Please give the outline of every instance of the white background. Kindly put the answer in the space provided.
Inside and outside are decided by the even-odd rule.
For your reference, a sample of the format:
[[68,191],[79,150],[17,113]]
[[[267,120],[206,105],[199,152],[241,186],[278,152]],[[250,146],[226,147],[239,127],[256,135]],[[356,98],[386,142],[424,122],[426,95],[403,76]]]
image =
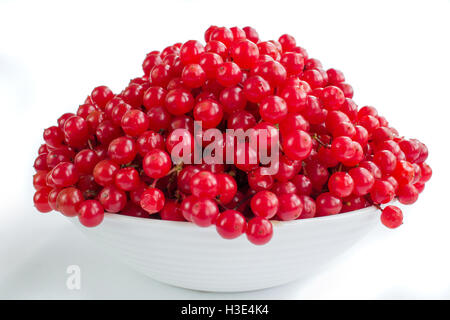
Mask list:
[[[449,202],[450,46],[450,3],[446,1],[244,1],[107,1],[0,1],[0,173],[0,298],[158,298],[162,299],[229,298],[317,299],[328,298],[384,299],[399,298],[450,298],[450,217]],[[297,282],[277,288],[241,294],[209,294],[170,287],[140,275],[99,252],[66,218],[57,213],[39,214],[32,206],[32,165],[44,128],[54,124],[59,115],[68,111],[74,111],[96,85],[105,84],[117,92],[127,84],[129,79],[141,75],[141,63],[147,52],[190,39],[203,39],[203,32],[211,24],[243,27],[249,24],[257,29],[262,39],[276,39],[283,33],[292,34],[311,56],[321,59],[325,68],[333,67],[343,70],[348,81],[355,88],[355,101],[360,105],[373,105],[405,136],[418,138],[428,145],[430,152],[429,162],[434,170],[434,176],[416,204],[407,208],[404,225],[394,231],[378,227],[325,271],[305,282]],[[69,291],[65,286],[67,265],[80,265],[82,272],[82,287],[80,291]]]

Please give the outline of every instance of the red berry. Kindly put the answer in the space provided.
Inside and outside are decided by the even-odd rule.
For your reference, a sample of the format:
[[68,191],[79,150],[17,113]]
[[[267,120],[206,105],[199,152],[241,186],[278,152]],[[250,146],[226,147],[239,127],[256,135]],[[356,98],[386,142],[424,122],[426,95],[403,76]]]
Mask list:
[[432,175],[432,171],[431,167],[427,164],[425,163],[421,163],[419,164],[421,171],[421,177],[420,182],[424,183],[428,181],[431,177]]
[[299,196],[293,193],[288,194],[283,194],[279,196],[279,209],[277,215],[281,220],[285,221],[297,219],[301,215],[303,208],[303,204]]
[[161,190],[152,187],[147,189],[141,194],[140,206],[150,214],[153,214],[162,210],[164,206],[165,202],[165,198],[164,195]]
[[312,143],[310,135],[304,131],[300,130],[294,130],[283,137],[282,144],[283,150],[288,157],[293,160],[303,160],[307,158],[310,154],[312,149]]
[[411,184],[403,184],[405,185],[400,185],[397,194],[399,202],[403,204],[408,205],[412,204],[417,201],[419,194],[419,193],[415,187]]
[[206,78],[210,79],[214,79],[216,76],[216,72],[218,67],[223,63],[223,59],[222,58],[219,54],[212,52],[205,52],[201,55],[198,63],[204,71],[206,75]]
[[106,186],[111,184],[114,183],[114,179],[116,174],[119,169],[119,167],[117,164],[110,160],[102,160],[96,164],[93,170],[93,175],[95,180],[98,184],[102,186]]
[[202,198],[208,199],[215,198],[218,194],[218,182],[215,175],[213,173],[206,171],[200,171],[192,176],[190,180],[190,190],[192,194],[198,198],[204,199]]
[[238,187],[236,182],[234,178],[228,174],[226,173],[218,173],[216,174],[215,174],[218,184],[218,191],[217,198],[220,203],[225,205],[231,202],[235,196],[237,192]]
[[323,103],[325,108],[329,110],[339,110],[341,106],[345,101],[345,97],[343,92],[338,87],[332,86],[328,86],[324,88],[322,92],[321,99]]
[[125,206],[127,202],[127,197],[124,191],[119,189],[113,185],[110,185],[103,188],[98,195],[98,199],[103,207],[107,212],[116,213],[120,212]]
[[248,222],[246,232],[247,237],[250,242],[256,245],[261,245],[265,244],[270,241],[273,235],[273,230],[272,223],[268,220],[264,218],[260,217],[255,217]]
[[63,189],[58,193],[56,201],[56,209],[64,215],[70,217],[78,215],[78,211],[79,205],[84,201],[83,196],[80,190],[74,187],[70,187]]
[[403,215],[401,209],[395,206],[386,206],[382,211],[381,218],[381,222],[387,227],[393,229],[391,228],[396,228],[400,226],[403,222]]
[[328,183],[328,187],[330,191],[330,193],[336,196],[341,198],[349,196],[353,191],[354,187],[354,182],[352,178],[349,173],[343,172],[336,172],[331,175],[329,180]]
[[304,59],[303,55],[293,52],[287,52],[283,54],[282,55],[280,61],[281,64],[285,67],[286,71],[289,76],[298,76],[303,72],[304,64]]
[[233,62],[225,62],[223,63],[217,67],[216,72],[216,78],[218,83],[225,87],[231,87],[236,85],[240,83],[243,75],[241,70],[237,64]]
[[279,205],[279,201],[277,196],[273,193],[269,191],[261,191],[256,193],[251,200],[250,205],[253,212],[257,216],[269,219],[273,217],[277,213]]
[[217,218],[219,214],[219,209],[215,201],[210,199],[199,199],[194,196],[194,199],[189,211],[192,222],[201,227],[207,227],[215,223]]
[[316,200],[316,216],[325,216],[332,215],[340,213],[340,212],[342,208],[342,202],[340,198],[336,197],[330,193],[326,192],[319,195]]
[[223,107],[224,111],[231,114],[235,111],[244,109],[246,107],[247,101],[243,92],[241,88],[234,86],[236,87],[231,87],[225,88],[221,91],[219,100]]
[[125,167],[127,168],[122,168],[118,170],[115,176],[115,186],[122,190],[126,191],[130,191],[136,189],[140,186],[140,182],[141,183],[139,174],[137,170],[131,167]]
[[233,239],[238,237],[244,233],[246,229],[247,224],[245,219],[241,213],[237,211],[233,210],[227,210],[219,214],[216,223],[216,229],[220,236],[226,239]]
[[316,203],[312,197],[305,195],[301,195],[299,196],[303,204],[303,209],[299,219],[305,219],[312,218],[315,216],[316,212]]
[[51,177],[52,181],[56,187],[62,188],[67,187],[73,185],[78,181],[79,175],[77,170],[74,164],[69,162],[61,162],[52,170]]
[[190,92],[184,89],[173,89],[167,93],[165,101],[165,105],[168,111],[173,115],[181,115],[191,111],[194,105],[194,99]]
[[85,146],[89,137],[89,131],[87,123],[82,117],[77,116],[73,116],[65,121],[64,128],[65,140],[70,146],[77,147],[81,147]]
[[190,64],[185,66],[182,72],[181,78],[185,86],[191,88],[197,88],[202,86],[205,82],[207,77],[206,73],[203,69],[199,64]]
[[216,27],[211,33],[210,37],[210,41],[212,40],[216,40],[222,42],[225,46],[230,47],[230,46],[234,39],[233,32],[232,34],[231,30],[225,27]]
[[61,146],[64,140],[64,136],[63,132],[60,128],[56,126],[52,126],[44,130],[43,136],[44,140],[48,146],[55,148],[57,148]]
[[126,134],[133,137],[137,137],[143,133],[148,129],[149,125],[149,120],[147,115],[143,112],[137,109],[133,109],[126,112],[123,116],[121,120],[121,126]]
[[257,32],[254,28],[247,26],[248,27],[244,27],[243,30],[245,33],[247,39],[255,43],[256,45],[259,41],[259,36]]
[[395,170],[394,169],[393,175],[400,185],[405,185],[413,182],[415,175],[415,170],[414,166],[410,163],[406,161],[397,161],[397,164]]
[[243,84],[243,90],[244,94],[249,101],[256,103],[258,103],[266,97],[270,95],[272,90],[268,82],[259,76],[250,76]]
[[259,111],[262,119],[270,123],[274,124],[278,123],[284,119],[288,115],[288,110],[286,102],[281,97],[275,96],[268,96],[261,101],[259,107]]
[[104,217],[104,210],[100,202],[96,200],[84,200],[79,206],[78,212],[78,216],[80,223],[87,227],[94,227],[98,225],[103,221]]
[[204,46],[199,42],[195,40],[189,40],[183,44],[180,50],[180,54],[181,62],[185,65],[191,64],[194,63],[198,63],[199,60],[201,55],[205,50]]
[[248,183],[251,188],[256,191],[268,190],[272,188],[274,181],[273,176],[268,174],[264,174],[264,171],[262,167],[258,167],[257,169],[253,170],[248,173]]
[[202,126],[204,129],[215,128],[221,121],[223,117],[223,110],[222,106],[218,103],[212,100],[207,99],[195,105],[193,112],[194,118],[197,121],[201,121]]
[[120,137],[115,139],[109,144],[108,149],[108,155],[110,159],[114,161],[118,164],[127,164],[133,161],[137,153],[135,143],[133,139],[126,137]]
[[385,204],[393,200],[393,199],[395,195],[395,190],[391,183],[387,181],[381,180],[376,180],[374,184],[370,193],[371,197],[372,200],[376,203],[381,204]]
[[164,88],[157,86],[152,86],[146,91],[143,97],[143,103],[144,107],[148,110],[154,107],[159,106],[163,106],[166,98],[167,92]]
[[143,169],[146,175],[154,179],[158,179],[164,177],[171,170],[172,164],[170,157],[167,153],[159,149],[155,149],[148,152],[144,158],[142,162]]
[[48,201],[50,189],[48,188],[43,188],[36,191],[33,197],[34,205],[39,212],[45,213],[50,212],[52,209]]
[[245,69],[250,69],[255,66],[258,60],[259,56],[259,50],[256,44],[246,39],[244,39],[233,43],[230,49],[230,54],[233,60],[240,68]]
[[375,182],[375,179],[373,175],[370,171],[363,167],[356,167],[358,168],[353,168],[349,170],[349,174],[351,177],[354,183],[353,193],[358,196],[362,196],[368,194],[372,188]]
[[396,168],[397,164],[397,159],[393,153],[389,151],[385,150],[382,150],[375,153],[374,156],[373,160],[375,164],[379,167],[384,174],[389,174],[393,172]]
[[95,166],[100,160],[99,156],[93,150],[89,149],[84,149],[79,152],[76,155],[74,159],[74,163],[76,168],[78,172],[87,174],[92,173],[93,170]]

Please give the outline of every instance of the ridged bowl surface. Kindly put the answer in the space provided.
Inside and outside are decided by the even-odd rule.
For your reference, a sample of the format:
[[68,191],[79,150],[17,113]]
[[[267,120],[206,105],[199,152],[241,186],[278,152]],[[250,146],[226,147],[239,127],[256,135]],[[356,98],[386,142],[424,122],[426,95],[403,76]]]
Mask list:
[[76,219],[72,219],[79,228],[93,241],[133,268],[159,281],[179,287],[205,291],[228,292],[248,291],[272,287],[290,282],[299,278],[311,276],[330,261],[350,247],[379,222],[379,216],[375,207],[369,207],[364,209],[333,216],[283,222],[274,221],[274,236],[268,244],[261,246],[252,245],[244,236],[233,240],[222,239],[217,233],[214,227],[200,228],[190,223],[137,218],[109,213],[101,225],[91,229],[83,227]]

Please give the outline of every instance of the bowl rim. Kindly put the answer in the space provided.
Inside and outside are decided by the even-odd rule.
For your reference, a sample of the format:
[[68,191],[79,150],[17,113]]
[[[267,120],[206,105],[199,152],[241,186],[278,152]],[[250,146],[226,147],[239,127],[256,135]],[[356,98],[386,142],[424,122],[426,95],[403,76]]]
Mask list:
[[[318,224],[330,221],[340,220],[353,218],[358,215],[378,212],[378,208],[372,205],[364,208],[352,211],[326,216],[292,220],[288,221],[272,220],[271,221],[274,227],[289,226],[294,226],[306,224]],[[187,229],[209,229],[207,228],[201,228],[193,223],[186,221],[176,221],[157,219],[153,219],[130,216],[114,213],[106,213],[104,219],[107,220],[117,222],[126,222],[133,223],[142,220],[138,224],[157,225],[161,225],[164,227],[180,228]],[[390,205],[390,203],[385,205]]]

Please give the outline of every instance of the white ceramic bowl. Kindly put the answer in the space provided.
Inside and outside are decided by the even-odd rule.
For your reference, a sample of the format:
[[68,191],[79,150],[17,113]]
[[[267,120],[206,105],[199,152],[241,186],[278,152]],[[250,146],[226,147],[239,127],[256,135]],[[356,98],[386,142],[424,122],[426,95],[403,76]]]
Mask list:
[[308,277],[350,247],[379,222],[379,215],[373,206],[364,209],[332,216],[286,222],[274,222],[274,236],[268,244],[261,246],[255,246],[248,242],[244,235],[237,239],[231,240],[222,239],[217,233],[214,227],[200,228],[190,223],[137,218],[112,214],[107,215],[100,226],[90,229],[84,227],[75,219],[77,225],[87,236],[130,266],[156,280],[179,287],[205,291],[228,292],[247,291],[266,288],[284,284],[302,277]]

